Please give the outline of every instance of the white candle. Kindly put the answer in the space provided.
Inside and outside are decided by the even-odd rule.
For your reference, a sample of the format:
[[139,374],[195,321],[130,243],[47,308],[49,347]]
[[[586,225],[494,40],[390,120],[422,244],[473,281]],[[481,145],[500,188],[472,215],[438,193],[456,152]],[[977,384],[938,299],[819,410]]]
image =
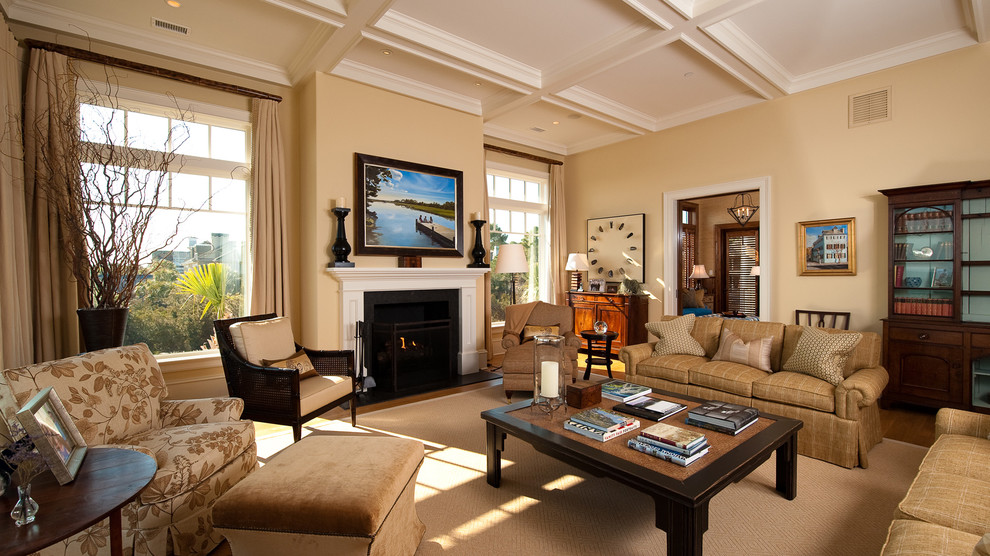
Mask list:
[[559,396],[558,385],[558,378],[559,364],[554,361],[541,361],[541,384],[540,395],[547,398],[555,398]]
[[471,214],[471,220],[474,221],[482,220],[482,213],[480,212],[474,212],[472,213]]
[[336,207],[339,208],[345,208],[345,198],[343,197],[339,197],[336,201]]

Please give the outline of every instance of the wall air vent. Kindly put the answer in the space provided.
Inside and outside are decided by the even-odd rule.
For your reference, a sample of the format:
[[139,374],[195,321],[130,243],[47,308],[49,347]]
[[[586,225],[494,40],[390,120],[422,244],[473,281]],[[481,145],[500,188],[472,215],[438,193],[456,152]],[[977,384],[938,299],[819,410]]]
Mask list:
[[189,29],[188,27],[162,20],[152,16],[152,27],[160,29],[185,36],[189,34]]
[[849,128],[865,125],[887,121],[891,119],[890,101],[891,87],[887,87],[849,96]]

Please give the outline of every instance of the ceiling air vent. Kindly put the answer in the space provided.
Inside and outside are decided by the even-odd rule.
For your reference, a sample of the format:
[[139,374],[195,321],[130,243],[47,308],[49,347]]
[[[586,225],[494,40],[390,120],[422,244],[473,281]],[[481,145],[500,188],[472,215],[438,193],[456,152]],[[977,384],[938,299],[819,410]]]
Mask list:
[[849,96],[849,128],[887,121],[891,120],[890,101],[891,87],[887,87]]
[[152,26],[155,28],[160,29],[185,36],[189,34],[189,28],[181,25],[169,22],[153,17],[152,18]]
[[532,131],[539,133],[545,132],[546,130],[542,128],[537,127],[533,126],[535,127],[528,128]]

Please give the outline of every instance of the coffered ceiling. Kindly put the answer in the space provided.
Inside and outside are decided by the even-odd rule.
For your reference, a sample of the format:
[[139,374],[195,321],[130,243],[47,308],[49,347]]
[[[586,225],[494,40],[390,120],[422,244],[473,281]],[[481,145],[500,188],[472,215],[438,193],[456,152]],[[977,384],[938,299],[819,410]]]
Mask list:
[[989,40],[990,0],[497,0],[181,0],[178,9],[161,0],[0,0],[17,38],[30,38],[40,27],[64,35],[84,36],[96,43],[109,43],[283,85],[295,85],[314,71],[322,71],[483,117],[488,135],[563,154],[571,154]]

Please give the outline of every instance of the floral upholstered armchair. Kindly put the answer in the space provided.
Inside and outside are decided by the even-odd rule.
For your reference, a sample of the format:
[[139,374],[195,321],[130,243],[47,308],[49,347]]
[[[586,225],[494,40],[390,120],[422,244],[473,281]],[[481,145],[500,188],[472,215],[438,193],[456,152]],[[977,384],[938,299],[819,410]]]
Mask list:
[[[223,538],[212,527],[213,502],[258,466],[253,421],[239,420],[244,404],[239,398],[216,398],[192,400],[169,400],[161,369],[145,343],[86,353],[69,358],[3,371],[0,375],[0,416],[9,425],[16,421],[15,413],[39,391],[51,385],[89,446],[109,445],[143,452],[155,458],[158,469],[150,484],[122,512],[125,553],[161,555],[208,554]],[[109,551],[109,529],[106,521],[45,549],[42,554],[94,555]]]

